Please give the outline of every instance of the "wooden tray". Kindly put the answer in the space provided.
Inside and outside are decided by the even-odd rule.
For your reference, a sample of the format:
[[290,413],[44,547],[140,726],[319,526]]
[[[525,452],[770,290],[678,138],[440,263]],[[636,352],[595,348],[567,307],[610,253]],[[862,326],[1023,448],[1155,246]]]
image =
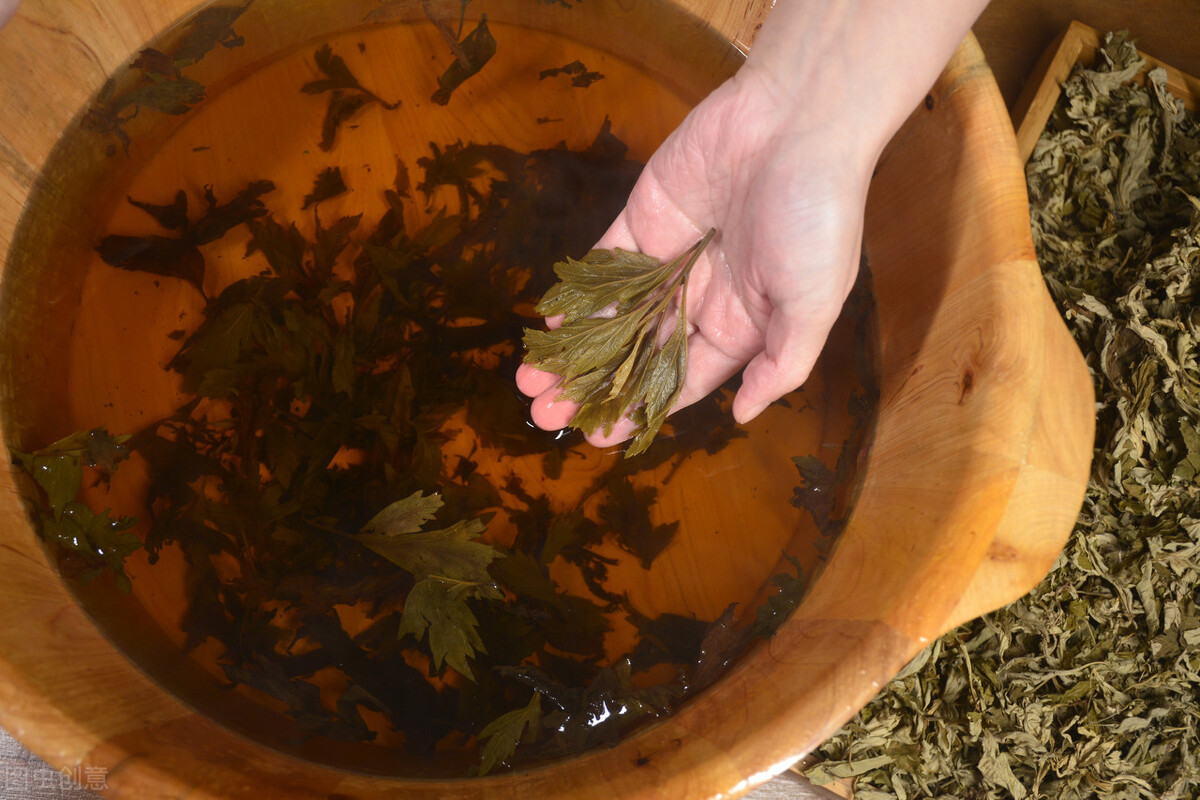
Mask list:
[[[1078,64],[1089,68],[1094,64],[1101,41],[1101,35],[1088,25],[1076,21],[1071,23],[1060,37],[1049,47],[1036,66],[1024,89],[1014,105],[1012,115],[1021,161],[1028,160],[1060,96],[1062,84]],[[1200,107],[1200,80],[1172,67],[1145,53],[1141,53],[1147,63],[1137,76],[1142,81],[1151,69],[1161,66],[1167,73],[1167,88],[1193,112]]]

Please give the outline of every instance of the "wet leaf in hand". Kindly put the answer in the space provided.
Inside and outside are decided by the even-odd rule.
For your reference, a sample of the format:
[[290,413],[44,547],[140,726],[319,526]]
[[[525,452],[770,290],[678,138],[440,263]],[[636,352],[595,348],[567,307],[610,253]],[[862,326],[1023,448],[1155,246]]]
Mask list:
[[[544,316],[564,315],[563,325],[551,331],[525,330],[526,364],[561,376],[560,395],[580,405],[570,424],[578,430],[611,432],[617,421],[627,415],[638,425],[626,458],[641,453],[650,445],[681,392],[686,371],[686,289],[688,273],[716,232],[710,230],[699,242],[666,264],[646,255],[620,250],[592,250],[581,260],[568,259],[554,265],[561,282],[548,291],[535,310]],[[668,318],[675,322],[670,335],[660,344]],[[678,312],[671,305],[679,292]]]

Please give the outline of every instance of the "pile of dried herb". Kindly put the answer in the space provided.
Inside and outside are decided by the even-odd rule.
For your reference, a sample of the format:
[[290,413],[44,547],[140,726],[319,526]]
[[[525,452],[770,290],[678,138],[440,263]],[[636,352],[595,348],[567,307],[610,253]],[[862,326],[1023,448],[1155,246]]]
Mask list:
[[1028,597],[950,632],[922,653],[855,718],[819,750],[825,761],[806,773],[819,782],[856,776],[856,798],[1184,798],[1200,793],[1200,371],[1197,361],[1200,314],[1194,302],[1200,269],[1200,126],[1166,90],[1162,70],[1151,70],[1145,88],[1131,80],[1144,63],[1126,35],[1108,35],[1093,69],[1076,69],[1027,167],[1034,237],[1046,281],[1092,372],[1098,405],[1093,473],[1073,535],[1050,575]]

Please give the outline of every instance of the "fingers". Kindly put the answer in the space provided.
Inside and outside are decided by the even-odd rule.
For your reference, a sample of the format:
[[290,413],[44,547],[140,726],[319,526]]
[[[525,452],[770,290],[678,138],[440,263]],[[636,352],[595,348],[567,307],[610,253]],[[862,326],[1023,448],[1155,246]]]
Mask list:
[[637,426],[627,417],[622,417],[613,427],[612,431],[606,435],[601,429],[585,434],[585,440],[590,444],[599,448],[605,448],[617,445],[633,437],[637,430]]
[[769,404],[801,386],[808,378],[836,317],[826,318],[828,314],[815,318],[797,312],[793,309],[777,309],[769,322],[764,349],[752,358],[743,371],[742,383],[735,396],[732,410],[735,420],[740,424],[745,424],[759,415]]
[[532,398],[530,412],[534,424],[545,430],[558,430],[567,426],[578,407],[574,402],[559,399],[560,376],[540,370],[526,364],[518,366],[516,374],[516,383],[519,391]]
[[567,427],[578,408],[577,404],[568,400],[558,400],[559,394],[557,385],[553,388],[541,393],[532,399],[530,410],[531,417],[535,425],[544,430],[550,431],[559,430]]
[[521,364],[516,371],[516,385],[521,392],[530,397],[535,397],[558,385],[561,376],[540,370],[527,364]]

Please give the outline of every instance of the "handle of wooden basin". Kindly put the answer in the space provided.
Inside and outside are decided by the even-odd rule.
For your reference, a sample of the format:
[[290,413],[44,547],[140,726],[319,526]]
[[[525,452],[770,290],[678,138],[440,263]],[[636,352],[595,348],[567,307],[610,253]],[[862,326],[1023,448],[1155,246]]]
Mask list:
[[[1045,360],[1042,375],[1060,375],[1062,383],[1039,396],[1028,455],[991,546],[946,626],[951,627],[1011,602],[1032,589],[1051,568],[1070,535],[1086,483],[1093,449],[1081,445],[1093,442],[1095,422],[1091,378],[1051,298],[1045,294]],[[1077,64],[1091,65],[1100,44],[1100,33],[1085,24],[1073,21],[1043,55],[1012,110],[1018,156],[1023,165],[1029,158],[1059,99],[1062,85]],[[1146,68],[1161,67],[1167,71],[1170,90],[1195,109],[1200,95],[1200,82],[1148,56]]]
[[1045,295],[1043,319],[1045,350],[1042,376],[1055,376],[1054,382],[1044,380],[1037,401],[1026,462],[1022,465],[1006,508],[985,557],[944,627],[948,629],[1005,605],[1031,591],[1052,568],[1071,533],[1082,501],[1090,468],[1095,424],[1093,391],[1090,374],[1048,291]]

